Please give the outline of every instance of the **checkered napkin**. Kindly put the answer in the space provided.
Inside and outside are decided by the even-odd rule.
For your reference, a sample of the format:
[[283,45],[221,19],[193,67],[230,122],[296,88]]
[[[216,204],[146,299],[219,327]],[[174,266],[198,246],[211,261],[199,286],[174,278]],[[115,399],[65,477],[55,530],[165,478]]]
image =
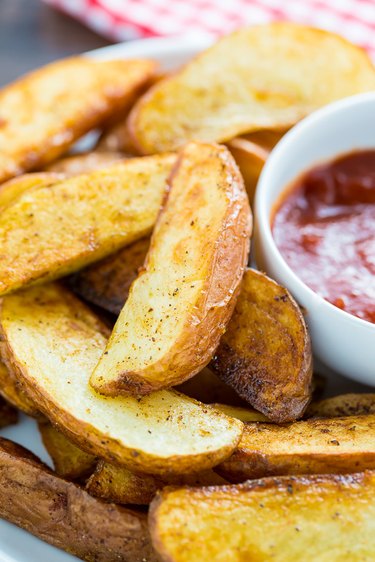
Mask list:
[[289,20],[318,27],[339,33],[355,43],[365,48],[375,60],[375,0],[43,0],[49,4],[69,14],[101,34],[113,40],[118,41],[155,36],[172,36],[199,33],[208,33],[212,35],[222,35],[247,24],[264,23],[275,20]]

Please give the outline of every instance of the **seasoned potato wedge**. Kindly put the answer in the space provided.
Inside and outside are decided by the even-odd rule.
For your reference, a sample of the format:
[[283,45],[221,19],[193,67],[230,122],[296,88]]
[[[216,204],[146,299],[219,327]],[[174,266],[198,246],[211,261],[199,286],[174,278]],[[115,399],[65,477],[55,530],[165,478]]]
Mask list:
[[114,164],[106,168],[58,182],[49,187],[39,186],[23,193],[0,213],[0,294],[4,294],[34,282],[59,277],[75,271],[88,264],[114,252],[149,233],[154,225],[164,196],[166,181],[175,160],[175,155],[162,155],[154,157],[133,159]]
[[252,478],[274,475],[328,473],[348,473],[368,469],[375,469],[375,414],[366,416],[352,416],[328,419],[312,419],[281,426],[268,423],[252,423],[246,424],[241,442],[234,454],[216,470],[230,481],[237,482]]
[[172,76],[156,84],[137,102],[129,117],[129,130],[137,147],[144,154],[176,149],[191,139],[213,142],[227,141],[241,134],[262,129],[274,129],[287,128],[315,109],[337,99],[375,89],[375,72],[372,64],[365,52],[338,36],[325,31],[285,22],[279,22],[240,30],[220,40],[212,47],[198,56]]
[[0,396],[0,429],[13,424],[17,423],[18,419],[18,413],[16,409],[12,405],[7,402]]
[[330,418],[346,416],[375,414],[375,394],[356,394],[352,393],[332,397],[310,404],[306,412],[306,417]]
[[212,470],[207,470],[203,472],[192,474],[171,475],[167,478],[157,477],[153,475],[141,474],[133,472],[123,467],[112,465],[103,461],[99,461],[96,469],[87,482],[86,487],[87,491],[91,494],[121,504],[125,504],[148,505],[155,495],[157,491],[169,484],[180,486],[196,486],[223,485],[228,482]]
[[200,143],[190,143],[182,150],[170,180],[170,189],[154,230],[144,269],[133,284],[128,298],[115,326],[105,351],[93,373],[90,381],[93,388],[106,395],[129,394],[139,396],[180,383],[197,373],[208,363],[231,316],[248,256],[251,227],[251,214],[242,179],[231,155],[225,147]]
[[95,151],[91,152],[66,156],[55,161],[45,167],[45,171],[63,174],[68,177],[82,174],[104,168],[114,163],[125,159],[125,155],[118,152],[98,152]]
[[213,371],[206,367],[196,375],[183,383],[175,387],[177,390],[195,399],[208,404],[215,402],[221,402],[229,405],[242,406],[246,407],[248,406],[246,402],[240,398],[236,392],[213,373]]
[[269,155],[269,151],[261,146],[241,137],[238,137],[226,143],[238,166],[243,177],[250,203],[252,204],[254,199],[256,187],[260,174]]
[[163,562],[270,562],[371,562],[375,557],[375,472],[366,472],[343,476],[335,475],[268,478],[234,486],[213,487],[204,489],[183,488],[176,490],[163,490],[152,503],[149,517],[151,534],[154,546]]
[[97,262],[78,272],[69,279],[69,285],[73,291],[88,301],[114,314],[118,315],[123,307],[132,283],[136,278],[140,269],[143,265],[150,245],[150,239],[147,237],[133,243],[112,255],[99,262]]
[[309,335],[300,309],[288,291],[260,272],[248,268],[244,274],[239,298],[227,330],[222,339],[211,364],[218,376],[233,388],[239,395],[271,420],[279,423],[294,420],[301,417],[311,397],[312,387],[312,355]]
[[0,360],[0,395],[8,402],[18,409],[30,416],[38,419],[43,417],[36,405],[22,389],[18,381]]
[[75,57],[53,63],[33,72],[4,88],[0,92],[1,123],[0,134],[0,182],[50,162],[59,156],[80,137],[103,122],[116,112],[123,110],[133,101],[136,94],[155,72],[155,63],[148,60],[127,60],[97,61],[82,57]]
[[156,562],[156,557],[152,548],[147,526],[147,516],[143,513],[101,501],[92,497],[84,490],[76,485],[56,475],[31,453],[18,445],[0,437],[0,516],[53,545],[90,562]]
[[250,422],[271,422],[268,418],[261,413],[256,410],[249,407],[246,408],[244,407],[230,405],[218,403],[212,403],[211,406],[216,409],[231,417],[238,419],[245,423]]
[[55,426],[71,440],[87,452],[111,462],[122,464],[133,470],[149,473],[178,473],[199,471],[211,467],[228,457],[238,444],[242,431],[242,423],[174,391],[162,391],[140,400],[131,397],[105,398],[95,393],[89,385],[89,376],[105,348],[108,331],[95,315],[67,290],[52,283],[3,297],[0,313],[0,329],[3,342],[3,358],[9,368],[17,377],[25,391]]
[[42,439],[44,445],[53,462],[55,471],[58,475],[71,480],[76,480],[85,478],[94,471],[97,461],[94,456],[83,451],[66,438],[62,433],[49,423],[45,421],[38,424],[39,429]]
[[11,205],[23,194],[31,191],[35,188],[42,187],[48,187],[63,179],[63,175],[50,172],[39,172],[37,173],[24,174],[24,175],[7,181],[0,186],[0,213],[4,211],[7,207]]

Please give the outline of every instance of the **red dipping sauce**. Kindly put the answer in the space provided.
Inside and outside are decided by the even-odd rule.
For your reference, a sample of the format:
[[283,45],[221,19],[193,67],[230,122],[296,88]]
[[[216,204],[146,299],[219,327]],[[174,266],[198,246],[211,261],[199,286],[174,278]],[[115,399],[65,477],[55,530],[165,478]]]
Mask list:
[[347,154],[331,162],[320,165],[301,176],[282,197],[275,210],[272,228],[276,244],[287,263],[303,282],[326,300],[349,313],[369,322],[375,323],[375,149]]

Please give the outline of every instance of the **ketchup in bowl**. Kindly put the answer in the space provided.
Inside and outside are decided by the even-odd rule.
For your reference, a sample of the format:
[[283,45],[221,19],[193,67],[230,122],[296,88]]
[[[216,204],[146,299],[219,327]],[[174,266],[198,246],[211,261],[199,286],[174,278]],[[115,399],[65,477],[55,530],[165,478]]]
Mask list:
[[301,176],[281,198],[274,213],[272,229],[276,245],[291,269],[312,289],[326,300],[349,313],[369,322],[375,323],[375,150],[366,150],[345,155],[333,161],[316,167]]

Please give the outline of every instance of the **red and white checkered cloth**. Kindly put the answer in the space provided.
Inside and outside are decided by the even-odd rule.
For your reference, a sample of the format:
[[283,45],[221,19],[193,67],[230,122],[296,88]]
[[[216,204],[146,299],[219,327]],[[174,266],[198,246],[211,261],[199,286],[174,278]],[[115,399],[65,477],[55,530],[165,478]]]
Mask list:
[[318,27],[336,32],[368,50],[371,56],[375,59],[375,0],[44,0],[49,4],[69,14],[110,39],[117,41],[155,36],[172,36],[206,32],[215,35],[225,34],[247,24],[264,23],[275,20],[289,20]]

